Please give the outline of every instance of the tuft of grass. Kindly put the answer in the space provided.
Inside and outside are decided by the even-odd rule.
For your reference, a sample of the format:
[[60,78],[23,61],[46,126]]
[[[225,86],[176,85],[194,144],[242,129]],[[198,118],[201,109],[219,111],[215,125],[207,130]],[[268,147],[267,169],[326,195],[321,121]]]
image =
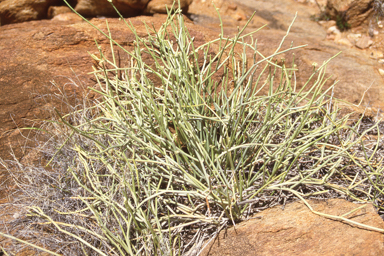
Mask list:
[[[335,99],[331,95],[334,85],[324,91],[326,62],[314,71],[309,81],[300,89],[296,88],[294,63],[289,66],[272,62],[273,58],[296,48],[281,49],[285,38],[272,56],[265,56],[257,50],[257,43],[250,34],[244,34],[245,26],[233,38],[225,38],[222,30],[219,38],[197,47],[186,27],[180,9],[174,9],[159,30],[147,26],[147,37],[140,37],[133,26],[124,20],[136,37],[132,53],[118,44],[108,34],[104,34],[111,42],[111,53],[118,46],[131,57],[129,65],[120,68],[114,57],[107,60],[100,48],[100,56],[91,55],[101,66],[93,71],[98,83],[98,88],[89,88],[101,96],[93,102],[86,98],[72,113],[65,115],[56,110],[57,119],[49,122],[41,130],[50,132],[49,141],[39,148],[49,161],[50,169],[37,166],[26,166],[19,163],[2,163],[14,176],[20,193],[15,202],[26,207],[28,211],[18,224],[28,226],[22,234],[33,238],[39,229],[40,244],[56,253],[67,255],[195,255],[202,249],[204,241],[216,235],[221,229],[239,222],[268,207],[298,198],[304,201],[314,213],[382,232],[383,230],[354,222],[343,216],[330,216],[314,211],[305,199],[341,197],[364,203],[371,202],[381,210],[383,197],[383,155],[382,123],[367,122],[362,118],[348,126],[349,116],[340,117]],[[268,95],[259,94],[264,88],[268,88]],[[248,52],[253,53],[253,58],[247,59]],[[366,139],[375,134],[376,140]]]

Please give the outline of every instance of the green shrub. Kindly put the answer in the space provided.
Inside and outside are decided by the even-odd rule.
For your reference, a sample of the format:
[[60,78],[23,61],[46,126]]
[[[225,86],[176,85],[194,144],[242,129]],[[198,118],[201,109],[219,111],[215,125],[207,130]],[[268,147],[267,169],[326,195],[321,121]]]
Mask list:
[[[102,65],[95,73],[99,88],[90,88],[100,95],[97,101],[89,104],[86,98],[83,108],[65,116],[51,122],[44,129],[54,134],[41,149],[51,158],[51,170],[17,165],[28,179],[19,182],[22,194],[20,201],[29,208],[27,221],[51,236],[42,238],[48,247],[66,255],[79,255],[80,251],[87,255],[195,255],[202,247],[204,242],[225,227],[247,219],[254,213],[292,198],[327,198],[343,196],[357,201],[377,203],[382,197],[382,165],[375,161],[384,152],[379,139],[374,146],[366,147],[360,138],[375,131],[380,139],[380,128],[377,123],[363,131],[359,130],[363,118],[351,127],[347,125],[348,115],[340,119],[334,97],[328,96],[334,87],[323,91],[325,68],[326,63],[314,71],[312,77],[300,90],[296,89],[294,62],[291,68],[271,62],[277,55],[295,48],[280,50],[282,43],[273,55],[266,57],[257,51],[257,42],[246,43],[244,28],[233,38],[225,38],[222,33],[218,39],[196,47],[186,27],[180,10],[174,10],[159,30],[148,27],[148,35],[140,38],[132,25],[127,24],[136,36],[134,51],[130,53],[111,39],[111,52],[117,45],[132,57],[128,67],[119,67],[114,58],[108,61],[103,54],[91,56]],[[255,55],[250,64],[246,56],[250,51]],[[343,216],[326,216],[351,222]],[[264,88],[268,88],[268,95],[259,94]],[[213,46],[219,47],[215,54],[210,51]],[[242,52],[235,51],[236,47],[242,47]],[[144,55],[151,58],[145,62]]]

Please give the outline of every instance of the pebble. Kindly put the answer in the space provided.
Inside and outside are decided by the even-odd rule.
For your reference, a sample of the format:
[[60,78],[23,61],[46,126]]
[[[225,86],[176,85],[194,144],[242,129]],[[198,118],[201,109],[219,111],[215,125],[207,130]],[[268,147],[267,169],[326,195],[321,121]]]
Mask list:
[[228,9],[236,11],[234,10],[237,10],[237,5],[233,3],[231,3],[228,5]]
[[355,44],[358,39],[361,38],[361,34],[359,34],[351,33],[347,35],[348,40],[353,44]]
[[332,40],[337,41],[340,39],[341,39],[341,33],[339,29],[338,30],[337,26],[333,26],[329,28],[328,27],[326,39],[328,40]]
[[318,24],[327,29],[331,27],[336,26],[336,21],[332,20],[326,21],[321,20],[323,21],[318,21]]
[[353,47],[353,45],[349,40],[345,38],[342,38],[338,40],[337,39],[336,43],[350,47]]
[[361,49],[365,49],[372,45],[373,43],[373,42],[370,38],[369,36],[363,36],[358,40],[357,41],[355,45],[357,45],[355,46]]
[[370,58],[375,59],[380,59],[384,58],[384,55],[382,51],[376,50],[371,50],[370,54]]

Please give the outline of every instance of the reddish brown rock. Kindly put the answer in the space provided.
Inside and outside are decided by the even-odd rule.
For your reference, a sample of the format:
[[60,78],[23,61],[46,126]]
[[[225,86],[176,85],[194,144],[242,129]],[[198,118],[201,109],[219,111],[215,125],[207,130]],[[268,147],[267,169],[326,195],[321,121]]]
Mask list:
[[65,6],[50,6],[48,9],[48,13],[47,15],[50,19],[58,15],[68,13],[72,13],[72,11],[69,7]]
[[326,7],[329,15],[332,15],[332,17],[336,17],[338,13],[342,12],[346,12],[349,8],[352,3],[356,1],[357,0],[328,0],[327,3]]
[[[207,246],[201,256],[225,256],[278,255],[322,256],[327,255],[383,255],[384,247],[384,237],[383,233],[362,228],[356,225],[327,218],[312,213],[303,202],[295,202],[285,206],[283,211],[280,206],[268,209],[255,215],[255,218],[237,225],[237,227],[222,231],[214,242]],[[314,210],[327,214],[341,216],[362,205],[339,199],[333,199],[328,201],[309,201]],[[366,207],[346,216],[350,220],[380,229],[384,229],[384,223],[371,204]]]
[[[29,120],[44,118],[48,117],[44,109],[53,107],[42,100],[40,95],[46,95],[52,91],[51,80],[55,79],[61,86],[75,76],[71,69],[79,76],[86,86],[91,85],[91,76],[86,75],[91,69],[91,59],[86,51],[97,52],[94,43],[94,38],[103,39],[96,31],[73,14],[68,13],[59,15],[52,21],[35,21],[23,24],[17,24],[0,27],[0,53],[3,60],[0,64],[0,89],[5,93],[0,94],[0,148],[0,157],[8,154],[7,140],[14,145],[23,145],[22,140],[12,139],[17,132],[13,130],[17,127],[24,127],[32,124]],[[358,50],[345,47],[325,40],[325,30],[315,22],[310,22],[309,17],[312,11],[306,7],[298,4],[293,6],[294,1],[280,1],[275,5],[267,5],[251,1],[234,2],[238,6],[236,11],[244,11],[247,6],[251,9],[258,10],[259,15],[245,32],[250,32],[262,25],[262,20],[271,19],[271,26],[255,34],[254,38],[258,40],[258,48],[265,56],[273,53],[286,33],[285,29],[288,25],[288,21],[296,10],[306,15],[298,17],[286,42],[283,47],[287,48],[293,40],[294,45],[308,44],[307,48],[295,51],[297,64],[299,69],[296,75],[298,86],[304,84],[313,71],[312,63],[320,64],[339,52],[343,50],[343,54],[333,60],[329,65],[327,71],[327,76],[333,75],[329,82],[340,80],[334,91],[336,97],[358,104],[367,89],[361,107],[373,107],[374,111],[384,109],[384,89],[382,77],[377,70],[381,67],[379,63]],[[123,24],[113,20],[112,29],[123,44],[128,45],[134,38],[132,33]],[[217,37],[219,26],[210,24],[202,19],[198,24],[211,26],[217,32],[188,24],[192,31],[195,29],[213,37]],[[143,36],[145,31],[140,20],[146,20],[160,26],[163,18],[140,17],[133,20]],[[211,8],[212,16],[216,15],[212,4],[208,5],[208,1],[203,2],[199,0],[199,6],[205,9],[207,14]],[[228,2],[215,0],[215,6],[221,6],[221,11],[234,11],[228,8]],[[232,35],[237,31],[236,27],[225,27],[226,33]],[[77,89],[76,85],[69,83],[65,87],[72,92]],[[292,58],[292,52],[284,55],[288,62]],[[285,13],[278,12],[278,9],[284,7]],[[264,14],[266,13],[274,13],[273,18]],[[103,20],[94,20],[100,23],[105,24]],[[101,44],[109,44],[104,39]],[[234,25],[242,25],[241,21]],[[234,13],[228,12],[228,17]],[[199,7],[194,3],[193,8]],[[315,7],[313,12],[318,11]]]
[[[306,82],[313,69],[312,63],[317,63],[318,66],[328,59],[341,52],[338,56],[330,61],[327,67],[325,77],[329,77],[328,84],[337,82],[334,91],[334,96],[357,105],[352,108],[365,113],[370,113],[374,116],[383,117],[384,103],[382,99],[384,98],[384,80],[377,70],[383,66],[378,61],[370,58],[370,51],[365,51],[349,45],[339,44],[338,42],[326,40],[326,30],[314,21],[311,21],[311,16],[317,14],[320,10],[314,5],[302,5],[293,0],[276,0],[272,2],[268,2],[248,0],[236,0],[235,3],[241,8],[249,8],[252,10],[257,10],[256,16],[263,17],[269,24],[266,28],[256,33],[253,38],[258,40],[258,48],[265,56],[274,52],[286,33],[287,28],[297,12],[298,14],[283,47],[288,49],[292,41],[294,46],[301,45],[307,45],[307,47],[287,53],[277,58],[284,57],[289,64],[292,59],[292,53],[295,53],[295,63],[298,67],[296,74],[297,85],[300,86]],[[372,45],[371,48],[382,52],[384,48],[383,41],[383,36],[377,45]],[[246,29],[245,33],[253,31],[261,25],[257,22],[251,23],[249,29]],[[228,34],[233,35],[238,29],[228,27],[224,29]],[[368,28],[364,31],[358,30],[362,35],[367,34]],[[283,13],[279,10],[285,10]]]
[[[65,6],[55,6],[58,5],[66,5],[62,0],[21,0],[17,1],[11,0],[2,0],[0,3],[0,25],[10,24],[55,17],[55,16],[69,12],[69,8]],[[145,10],[145,13],[150,14],[161,13],[166,14],[166,7],[170,8],[175,0],[113,0],[114,5],[124,17],[132,17],[141,15]],[[76,0],[67,0],[68,3],[75,7],[75,10],[82,15],[88,17],[106,16],[107,17],[118,17],[119,15],[109,1],[105,0]],[[180,0],[180,6],[186,14],[189,5],[192,3],[192,0]],[[70,20],[65,18],[61,18],[61,20]],[[177,1],[175,7],[178,6]]]
[[49,6],[54,5],[61,2],[58,0],[38,0],[40,1],[32,0],[5,0],[0,2],[0,24],[3,25],[7,24],[23,22],[33,20],[37,20],[47,18],[47,13]]
[[67,21],[78,22],[84,20],[76,14],[72,12],[67,12],[69,13],[61,13],[57,15],[55,15],[52,19],[52,20],[59,21]]
[[373,12],[373,4],[374,0],[328,0],[326,7],[326,15],[330,17],[334,20],[338,20],[341,22],[345,22],[349,24],[352,28],[358,26],[364,22]]
[[[172,4],[174,3],[174,0],[151,0],[148,4],[145,10],[146,13],[152,14],[157,13],[161,13],[166,14],[167,12],[167,7],[168,9],[172,8],[173,5],[174,7],[177,8],[178,8],[178,1],[175,2],[175,5]],[[181,0],[180,3],[180,7],[184,13],[188,12],[189,5],[192,3],[192,0]]]
[[[72,21],[42,20],[8,25],[0,27],[0,53],[2,60],[0,64],[0,88],[2,92],[0,96],[0,157],[9,158],[9,145],[13,146],[17,156],[22,156],[22,148],[25,143],[25,139],[21,137],[17,128],[32,126],[34,122],[42,119],[49,118],[53,106],[61,108],[61,103],[48,95],[59,92],[50,82],[54,80],[60,89],[64,89],[68,95],[79,95],[81,88],[81,84],[84,88],[94,85],[93,76],[88,74],[92,69],[92,59],[88,53],[98,54],[94,39],[96,39],[103,49],[110,49],[109,41],[92,27],[83,21]],[[108,19],[112,35],[120,43],[131,50],[135,36],[122,21],[115,19]],[[158,28],[165,22],[166,15],[158,15],[154,17],[139,17],[130,19],[141,37],[147,34],[143,21]],[[213,32],[191,23],[186,23],[194,37],[197,44],[205,42],[205,38],[209,37]],[[104,19],[92,19],[93,23],[107,31]],[[121,54],[122,62],[127,59],[126,54]]]
[[145,7],[148,3],[149,2],[153,0],[114,0],[117,2],[122,4],[126,4],[132,7],[133,8],[140,9],[144,9]]
[[[85,16],[89,17],[102,16],[117,17],[118,15],[113,7],[109,1],[103,0],[79,0],[75,8],[76,11]],[[116,0],[112,2],[115,6],[123,16],[127,16],[131,17],[140,15],[144,9],[146,5],[150,0]]]
[[373,42],[369,36],[365,36],[365,35],[363,36],[357,40],[355,46],[361,49],[365,49],[372,45],[373,43]]
[[[109,48],[109,41],[84,22],[76,20],[61,22],[58,17],[75,17],[72,13],[57,15],[53,21],[36,21],[10,25],[0,27],[0,53],[2,57],[0,64],[0,143],[0,157],[9,156],[9,145],[12,145],[17,156],[22,156],[26,141],[16,128],[31,126],[34,120],[49,118],[49,112],[54,106],[61,107],[60,102],[47,96],[57,91],[49,82],[53,80],[70,95],[79,94],[81,90],[77,85],[91,86],[95,83],[90,74],[92,61],[87,52],[98,53],[94,43],[95,38],[104,50]],[[266,23],[270,24],[265,29],[255,34],[254,38],[258,40],[258,50],[265,55],[273,53],[285,34],[290,22],[297,10],[299,14],[283,48],[288,48],[293,40],[294,46],[308,43],[308,47],[295,51],[295,58],[298,69],[296,76],[298,86],[302,85],[311,73],[314,61],[319,65],[342,50],[342,54],[331,62],[328,67],[326,77],[333,75],[329,82],[340,80],[335,89],[335,96],[358,104],[365,91],[370,88],[361,104],[362,109],[372,107],[379,110],[384,108],[384,92],[383,79],[380,75],[380,63],[366,55],[363,51],[342,46],[330,41],[325,41],[326,31],[318,24],[310,21],[310,15],[316,13],[318,9],[298,4],[292,0],[259,1],[249,0],[235,0],[236,10],[228,8],[228,1],[214,0],[225,22],[225,33],[232,36],[245,21],[230,20],[233,14],[248,7],[247,16],[257,9],[257,15],[246,32],[250,32]],[[287,246],[291,243],[298,246],[287,253],[260,251],[260,255],[300,255],[301,251],[309,253],[301,255],[315,255],[314,248],[327,255],[327,243],[338,243],[342,249],[349,246],[359,252],[354,243],[362,247],[371,241],[374,246],[379,241],[377,248],[382,250],[382,237],[373,232],[354,228],[342,223],[325,219],[309,213],[303,205],[296,204],[295,208],[290,205],[285,209],[293,208],[288,212],[290,217],[277,208],[262,213],[263,218],[259,220],[255,219],[264,232],[255,233],[254,237],[258,237],[263,244],[257,248],[262,250],[264,244],[280,250],[281,240]],[[214,8],[210,0],[195,0],[193,4],[200,24],[210,26],[214,31],[187,23],[197,44],[218,36],[219,27],[215,9],[210,10],[206,7]],[[130,50],[135,36],[122,24],[115,19],[108,19],[111,31],[115,39]],[[154,17],[141,17],[130,19],[138,31],[140,36],[145,36],[146,30],[141,21],[160,26],[164,20],[164,15]],[[354,219],[373,225],[378,221],[378,215],[368,209],[365,215],[358,216]],[[247,244],[236,243],[234,247],[242,251],[242,255],[247,255],[247,248],[253,248],[251,243]],[[306,242],[314,242],[321,233],[328,233],[333,240],[326,236],[311,249]],[[337,214],[348,212],[350,208],[338,208],[339,203],[330,203],[329,207],[334,208]],[[104,19],[93,19],[95,23],[106,31]],[[314,207],[321,211],[333,213],[327,206],[321,205]],[[310,225],[310,229],[295,229],[303,223]],[[341,225],[332,230],[328,222],[334,222]],[[343,236],[343,232],[347,233],[351,240],[340,240]],[[292,54],[288,53],[283,56],[288,60],[292,61]],[[283,222],[284,218],[277,219],[280,215],[292,223]],[[9,176],[3,175],[1,182]],[[292,235],[298,240],[288,239]],[[207,18],[198,14],[211,15]],[[252,233],[249,229],[243,234]],[[372,249],[372,253],[381,253]],[[123,61],[125,54],[120,54]],[[371,217],[365,220],[367,214]],[[328,255],[334,255],[332,250]]]
[[227,8],[229,10],[231,10],[236,11],[237,9],[237,5],[233,3],[230,3]]

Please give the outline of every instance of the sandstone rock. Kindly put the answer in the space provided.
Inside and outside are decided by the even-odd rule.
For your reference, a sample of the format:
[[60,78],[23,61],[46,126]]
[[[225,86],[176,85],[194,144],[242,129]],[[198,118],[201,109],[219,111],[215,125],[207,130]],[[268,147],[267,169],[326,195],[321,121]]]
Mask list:
[[[18,1],[10,0],[2,0],[0,3],[0,24],[3,25],[13,23],[17,23],[32,20],[38,20],[48,18],[52,18],[60,14],[68,13],[69,8],[65,6],[54,6],[56,5],[63,4],[63,2],[59,0],[22,0]],[[175,0],[113,0],[113,3],[122,15],[126,17],[131,17],[141,15],[145,9],[146,14],[162,13],[166,14],[166,5],[169,9]],[[111,4],[106,0],[78,0],[75,10],[82,15],[88,17],[106,16],[109,17],[118,17],[118,14]],[[181,7],[185,13],[188,9],[188,7],[193,0],[181,0]],[[73,5],[73,1],[68,2]],[[177,0],[175,5],[177,8]],[[63,20],[69,17],[65,18],[60,18]]]
[[[22,148],[26,142],[16,128],[34,125],[32,121],[48,118],[49,112],[54,106],[61,107],[60,102],[45,96],[58,91],[49,83],[53,79],[69,95],[81,94],[81,88],[77,85],[90,86],[94,85],[93,76],[86,74],[91,71],[91,59],[86,51],[97,54],[94,39],[98,41],[103,49],[107,52],[109,48],[109,41],[84,22],[64,17],[76,17],[70,13],[57,15],[52,21],[37,21],[8,25],[0,28],[0,53],[2,57],[0,64],[0,141],[0,157],[7,157],[11,144],[17,157],[24,155]],[[383,79],[380,75],[381,64],[369,58],[364,52],[324,40],[325,30],[316,23],[310,21],[309,16],[317,12],[318,8],[313,8],[309,5],[295,5],[293,0],[258,1],[250,0],[236,0],[236,11],[249,7],[250,13],[257,9],[256,22],[252,22],[245,33],[251,32],[265,23],[270,23],[267,28],[255,34],[254,38],[258,40],[258,50],[265,55],[273,53],[283,37],[297,10],[299,14],[283,48],[289,48],[292,41],[296,45],[308,44],[308,47],[294,51],[298,69],[296,73],[298,87],[303,85],[312,71],[312,62],[322,63],[342,50],[343,54],[333,60],[328,66],[326,77],[333,75],[329,81],[341,80],[335,88],[335,96],[358,104],[365,90],[374,82],[371,88],[366,94],[361,107],[372,106],[377,109],[384,109],[384,96]],[[335,255],[326,247],[337,243],[346,255],[354,249],[357,255],[382,255],[382,237],[376,233],[354,228],[342,223],[322,218],[310,213],[306,207],[299,204],[286,205],[286,211],[281,211],[278,207],[259,214],[262,216],[254,230],[248,229],[241,234],[255,233],[257,240],[243,236],[250,244],[243,244],[233,239],[234,249],[239,248],[243,255],[247,255],[247,248],[253,249],[251,242],[260,243],[259,249],[263,250],[265,245],[272,245],[266,248],[284,249],[280,244],[287,246],[291,243],[296,246],[286,253],[261,251],[259,255],[316,255],[316,248],[325,255]],[[121,23],[114,19],[108,19],[111,31],[116,40],[130,50],[134,38],[133,34]],[[195,25],[187,24],[197,44],[217,36],[219,29],[217,18],[211,18],[213,31]],[[160,15],[155,17],[140,17],[130,19],[142,37],[146,32],[141,20],[159,27],[166,17]],[[320,203],[312,202],[316,209],[324,212],[342,214],[355,207],[338,208],[342,203],[329,203],[327,207]],[[379,217],[368,207],[366,214],[353,218],[369,225],[377,225]],[[216,6],[221,7],[220,13],[231,15],[235,10],[228,8],[228,1],[214,0]],[[242,21],[235,23],[226,22],[225,34],[232,35],[237,31],[237,27]],[[0,173],[0,196],[4,187],[2,182],[9,177]],[[204,9],[211,1],[195,0],[193,4],[199,3]],[[106,31],[104,20],[94,19],[95,23]],[[307,223],[310,228],[300,230],[296,227],[303,223]],[[217,16],[215,11],[203,10],[205,15]],[[286,54],[287,63],[292,60],[292,54]],[[373,249],[366,253],[358,248]],[[343,239],[345,231],[350,240]],[[251,221],[237,226],[250,225]],[[29,131],[22,131],[26,137]],[[323,240],[316,239],[322,234]],[[202,20],[201,25],[209,25]],[[288,240],[294,236],[298,240]],[[122,63],[125,55],[121,53]],[[314,247],[305,246],[311,243]]]
[[340,39],[341,39],[341,33],[339,29],[338,30],[337,26],[333,26],[327,29],[327,35],[326,39],[328,40],[332,40],[337,41]]
[[246,20],[246,17],[244,13],[240,12],[237,12],[231,16],[238,21],[245,20]]
[[336,26],[336,21],[332,20],[327,21],[323,20],[317,22],[319,23],[319,24],[325,28],[328,29],[331,27]]
[[355,43],[360,39],[362,35],[360,34],[351,33],[347,35],[348,40],[353,44],[357,44]]
[[[237,256],[260,255],[309,255],[313,256],[334,255],[382,255],[384,248],[384,235],[378,232],[360,228],[355,225],[322,217],[313,213],[301,201],[286,205],[283,211],[280,206],[265,210],[255,215],[253,219],[239,224],[234,228],[221,231],[218,237],[214,242],[207,246],[201,256],[222,256],[226,255]],[[314,210],[327,214],[340,216],[362,205],[338,199],[333,199],[326,201],[309,201]],[[384,223],[371,204],[347,216],[351,220],[367,225],[382,229],[384,228]]]
[[[60,21],[69,21],[73,22],[82,21],[73,13],[59,14],[52,23],[31,23],[0,29],[0,51],[2,55],[4,68],[0,70],[0,83],[5,92],[0,100],[0,120],[4,120],[0,128],[0,134],[5,138],[4,131],[14,129],[16,125],[23,126],[22,120],[31,119],[39,116],[32,102],[34,88],[42,88],[41,84],[47,85],[53,76],[62,73],[58,63],[69,69],[63,74],[70,77],[71,73],[65,59],[66,57],[76,70],[79,64],[83,69],[87,64],[85,59],[89,60],[86,52],[93,44],[93,38],[84,39],[85,35],[93,35],[94,32],[79,32],[75,35],[69,35],[67,43],[61,38],[56,41],[50,39],[57,35],[59,30],[64,26],[62,37],[66,37],[68,30]],[[317,8],[310,9],[310,5],[305,6],[297,4],[293,6],[294,1],[287,1],[277,0],[274,4],[248,0],[233,2],[236,6],[236,11],[227,7],[232,3],[219,0],[215,0],[215,5],[221,7],[219,11],[228,17],[237,12],[245,13],[246,8],[257,11],[256,22],[251,22],[249,31],[270,22],[269,31],[262,31],[255,35],[255,39],[259,39],[259,48],[272,53],[284,35],[289,21],[297,10],[306,15],[299,15],[293,27],[289,38],[298,43],[300,42],[309,44],[309,49],[298,52],[297,59],[301,70],[297,73],[299,82],[303,83],[312,69],[305,66],[314,62],[320,63],[343,49],[343,45],[337,46],[323,42],[325,32],[318,24],[309,21],[309,15],[318,12]],[[330,63],[328,71],[340,80],[336,90],[336,96],[354,103],[358,103],[367,87],[371,82],[376,81],[366,95],[363,104],[368,103],[377,108],[383,109],[384,105],[381,99],[384,97],[381,75],[377,74],[377,62],[371,63],[365,59],[363,53],[353,52],[345,52]],[[204,14],[217,15],[210,1],[195,0],[193,4],[194,8],[203,7],[195,11],[204,11]],[[232,23],[233,29],[227,28],[232,35],[240,23]],[[72,50],[81,57],[79,63],[75,63]],[[210,25],[205,20],[201,18],[201,25]],[[24,0],[16,2],[13,6],[28,2]],[[33,74],[24,70],[34,70],[41,72]],[[51,56],[51,52],[57,52],[59,57]],[[67,57],[64,50],[72,49]],[[213,17],[210,21],[218,23],[218,19]],[[16,114],[15,121],[12,121],[11,114]],[[17,90],[8,95],[7,90]],[[0,4],[9,3],[9,0],[5,0]],[[212,25],[212,28],[218,29],[218,25]],[[286,12],[278,12],[282,7]],[[90,44],[84,48],[84,43]],[[83,47],[81,52],[77,47]],[[23,87],[27,90],[16,89]],[[0,142],[1,147],[6,144]],[[39,47],[44,49],[41,53]],[[35,25],[41,30],[36,30]],[[14,40],[21,37],[20,41]],[[30,102],[24,106],[24,102]],[[62,44],[64,48],[60,49]],[[11,143],[19,143],[15,141]]]
[[353,47],[354,45],[346,38],[341,38],[337,40],[336,43],[342,45],[348,46],[349,47]]
[[[49,82],[53,80],[72,98],[81,93],[81,86],[86,87],[94,85],[93,76],[87,74],[92,71],[92,59],[88,53],[99,54],[94,41],[95,38],[103,49],[110,49],[109,41],[87,23],[78,20],[66,21],[60,21],[56,18],[52,20],[34,21],[8,25],[0,27],[0,55],[2,60],[0,64],[0,113],[0,158],[9,158],[10,150],[9,146],[12,146],[17,157],[22,157],[25,140],[20,134],[19,128],[33,125],[34,121],[49,118],[49,111],[55,106],[65,111],[63,104],[52,96],[52,93],[59,91]],[[126,26],[123,22],[116,19],[108,19],[113,37],[120,43],[131,49],[135,36]],[[140,17],[130,19],[141,37],[146,35],[146,29],[142,22],[143,21],[158,28],[165,22],[166,15],[158,15],[154,17]],[[202,27],[186,23],[197,44],[202,44],[206,38],[213,38],[213,32]],[[106,30],[105,20],[93,18],[92,22]],[[122,62],[127,59],[126,54],[121,54]],[[24,131],[27,137],[28,131]]]
[[327,14],[331,15],[332,18],[336,18],[337,15],[342,12],[346,12],[348,10],[352,3],[356,1],[357,0],[328,0],[327,3],[326,8]]
[[[257,40],[258,44],[257,48],[265,56],[274,53],[286,33],[286,26],[283,26],[283,20],[287,25],[294,17],[296,12],[299,13],[283,46],[284,49],[288,49],[293,41],[293,46],[300,45],[308,45],[307,47],[289,52],[277,58],[285,57],[286,63],[291,63],[293,54],[295,54],[295,63],[298,68],[296,75],[296,82],[299,89],[306,82],[313,70],[312,63],[316,63],[320,64],[342,51],[340,55],[332,59],[327,66],[325,77],[329,78],[325,88],[334,82],[339,81],[334,89],[334,96],[352,103],[358,106],[353,110],[362,113],[368,106],[373,108],[372,114],[380,118],[383,117],[384,103],[382,99],[384,98],[384,81],[377,71],[382,66],[375,60],[370,58],[370,52],[361,50],[357,48],[338,44],[334,41],[323,40],[326,32],[320,25],[315,22],[310,21],[310,16],[317,13],[318,9],[316,6],[299,4],[292,0],[277,0],[270,2],[247,0],[237,0],[235,1],[239,8],[243,8],[247,7],[252,10],[257,10],[256,14],[265,18],[270,23],[269,27],[261,30],[254,34],[254,40]],[[236,28],[224,27],[224,32],[228,35],[233,35],[237,30]],[[249,29],[244,30],[244,33],[249,33],[255,30],[258,24],[250,24]],[[384,52],[383,46],[376,49]],[[281,13],[282,9],[286,10]]]
[[321,7],[325,7],[327,3],[328,0],[311,0],[312,4],[314,1],[315,4],[319,4]]
[[[0,53],[3,60],[0,64],[0,87],[3,92],[0,96],[0,138],[0,156],[8,155],[8,142],[14,145],[23,145],[14,138],[20,138],[17,131],[8,130],[33,124],[25,120],[45,118],[44,111],[39,108],[39,104],[47,108],[52,107],[48,103],[38,103],[41,99],[38,95],[44,95],[49,93],[51,89],[49,82],[54,76],[60,83],[65,83],[67,77],[72,76],[71,67],[84,79],[89,83],[89,76],[84,75],[90,70],[89,63],[90,59],[87,54],[94,46],[93,38],[97,33],[92,29],[85,30],[86,25],[81,22],[68,26],[74,22],[82,21],[76,16],[69,13],[59,15],[51,22],[47,21],[35,22],[0,27]],[[273,5],[251,0],[234,2],[238,11],[247,9],[258,10],[256,20],[261,22],[251,22],[248,32],[267,22],[271,24],[269,28],[255,34],[260,50],[270,54],[276,49],[284,35],[288,22],[297,10],[305,16],[299,15],[287,41],[303,44],[308,44],[309,48],[304,50],[296,51],[297,63],[300,69],[297,73],[297,80],[300,85],[305,82],[312,70],[311,66],[313,62],[321,63],[345,48],[323,41],[325,32],[317,23],[309,21],[309,15],[318,11],[315,7],[312,11],[309,6],[297,5],[293,6],[291,1],[277,0]],[[384,89],[382,85],[382,79],[377,70],[379,63],[373,60],[367,60],[365,55],[351,49],[329,63],[328,74],[335,76],[329,81],[340,80],[335,90],[335,96],[355,103],[359,103],[363,93],[371,83],[375,81],[371,88],[366,94],[362,105],[367,104],[378,109],[384,109]],[[219,12],[232,11],[228,6],[228,2],[215,0],[215,4],[222,7]],[[208,1],[204,2],[195,0],[203,7],[205,12],[209,13],[207,6],[213,7]],[[234,34],[237,30],[236,26],[226,28],[227,34]],[[73,85],[67,85],[71,92],[77,88]],[[124,36],[133,37],[129,31]],[[287,12],[278,12],[283,7]],[[9,3],[9,0],[5,0],[0,4]],[[216,15],[215,11],[211,10],[212,15]],[[155,17],[155,24],[160,24]],[[207,25],[203,20],[200,24]],[[211,26],[217,30],[220,27]],[[17,154],[21,154],[20,147]],[[145,18],[139,18],[135,21]]]
[[382,51],[378,50],[371,50],[370,53],[370,58],[377,60],[378,59],[382,59],[384,57],[384,53]]
[[[102,16],[117,17],[118,15],[115,10],[109,2],[105,0],[79,0],[77,5],[74,9],[82,15],[89,17]],[[144,9],[147,4],[150,0],[116,0],[112,2],[115,6],[123,16],[127,16],[131,17],[140,15]]]
[[52,18],[52,20],[59,21],[74,21],[72,22],[78,21],[82,21],[83,19],[76,14],[71,12],[69,13],[62,13],[57,15]]
[[365,49],[372,45],[373,43],[373,42],[369,36],[363,36],[357,40],[355,46],[361,49]]
[[[332,82],[339,81],[334,89],[334,97],[345,100],[354,104],[359,104],[363,96],[364,96],[361,106],[362,111],[366,106],[375,107],[379,114],[382,115],[380,110],[384,109],[384,103],[382,99],[384,96],[384,89],[382,77],[378,75],[376,71],[378,64],[375,60],[369,58],[369,53],[362,52],[358,49],[335,44],[335,41],[323,41],[309,38],[305,39],[297,33],[292,33],[282,47],[289,48],[290,42],[298,42],[293,45],[300,45],[307,44],[308,47],[289,53],[285,55],[286,63],[291,63],[293,54],[295,54],[295,62],[298,67],[297,78],[296,82],[298,87],[302,86],[307,80],[312,72],[311,65],[315,62],[320,64],[342,51],[342,53],[331,61],[327,66],[327,72],[324,76],[330,79],[326,85],[327,88]],[[279,33],[275,30],[272,37],[270,31],[261,31],[254,37],[258,39],[258,49],[266,55],[273,53],[280,41],[274,39]],[[280,37],[285,34],[281,31]],[[250,30],[245,31],[250,33]],[[369,90],[364,94],[367,89]]]
[[237,9],[237,5],[233,3],[230,3],[227,8],[231,10],[236,11]]
[[69,13],[73,12],[72,11],[69,7],[65,6],[50,6],[48,9],[48,13],[47,15],[50,19],[60,14]]
[[132,8],[139,9],[144,9],[145,7],[148,3],[149,2],[153,0],[117,0],[115,1],[122,4],[126,4],[132,7]]
[[327,2],[327,0],[294,0],[298,2],[298,3],[309,4],[316,5],[321,8],[325,6]]
[[38,0],[40,1],[32,0],[5,0],[0,3],[0,24],[3,25],[7,24],[23,22],[33,20],[37,20],[47,18],[47,13],[49,6],[54,5],[61,2],[58,0]]
[[[229,27],[242,27],[246,23],[248,19],[256,9],[251,9],[244,6],[242,1],[236,3],[231,0],[193,0],[188,9],[188,13],[190,18],[197,24],[217,30],[220,21],[217,14],[215,7],[217,8],[220,14],[224,26]],[[252,26],[259,27],[264,25],[269,22],[262,17],[256,15],[251,22]]]
[[373,12],[373,4],[374,0],[328,0],[326,7],[326,15],[330,17],[334,20],[338,20],[342,23],[348,23],[352,28],[358,26],[366,20]]
[[[175,8],[179,7],[178,6],[178,1],[170,0],[151,0],[148,4],[145,10],[145,13],[152,14],[157,13],[161,13],[166,14],[167,12],[167,8],[170,9],[175,1]],[[181,0],[180,3],[180,7],[183,11],[184,13],[188,12],[189,5],[192,3],[192,0]]]

